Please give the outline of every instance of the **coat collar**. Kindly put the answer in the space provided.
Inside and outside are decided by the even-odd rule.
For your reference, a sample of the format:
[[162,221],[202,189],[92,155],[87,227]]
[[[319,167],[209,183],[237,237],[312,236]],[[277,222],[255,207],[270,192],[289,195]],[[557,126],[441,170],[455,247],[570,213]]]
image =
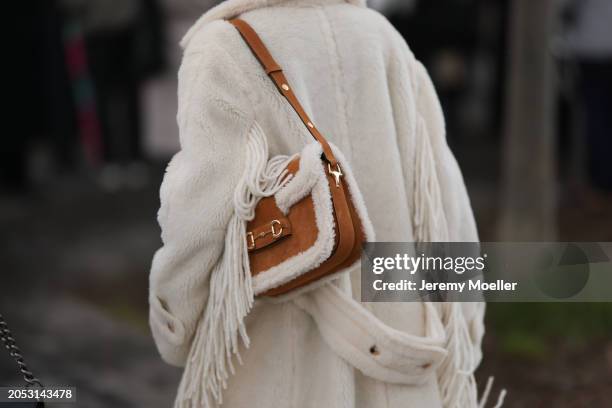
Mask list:
[[201,28],[208,23],[215,20],[231,18],[252,10],[265,7],[281,5],[318,5],[327,4],[348,3],[363,7],[366,7],[366,0],[225,0],[202,15],[188,31],[181,41],[180,45],[185,48],[195,33]]

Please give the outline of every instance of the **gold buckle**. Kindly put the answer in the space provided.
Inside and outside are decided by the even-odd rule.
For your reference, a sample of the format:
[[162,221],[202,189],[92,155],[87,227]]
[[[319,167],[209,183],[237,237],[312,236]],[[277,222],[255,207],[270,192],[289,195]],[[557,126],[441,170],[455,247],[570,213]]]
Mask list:
[[247,235],[247,249],[250,250],[254,249],[256,245],[254,236],[252,232],[248,232]]
[[[271,231],[273,238],[277,238],[281,235],[283,231],[283,227],[282,223],[278,220],[273,220],[271,224]],[[278,225],[280,226],[280,230],[277,232],[276,233],[275,226]]]
[[329,174],[333,176],[335,180],[336,186],[336,187],[340,187],[340,180],[342,176],[343,178],[343,173],[339,163],[336,164],[336,170],[332,169],[331,165],[332,164],[328,163],[328,170]]
[[271,222],[271,226],[269,231],[260,232],[256,237],[252,232],[247,232],[247,249],[252,250],[256,248],[256,240],[263,238],[268,235],[271,234],[274,239],[275,239],[281,236],[284,230],[283,225],[281,221],[275,219]]

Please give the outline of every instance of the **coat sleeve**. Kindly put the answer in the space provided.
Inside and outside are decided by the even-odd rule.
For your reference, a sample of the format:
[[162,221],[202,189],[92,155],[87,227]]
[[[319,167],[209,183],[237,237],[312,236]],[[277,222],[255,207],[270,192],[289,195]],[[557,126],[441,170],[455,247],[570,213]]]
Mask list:
[[[445,121],[440,103],[430,78],[424,66],[415,59],[414,63],[415,69],[415,93],[417,114],[422,118],[425,128],[425,133],[429,138],[432,148],[432,155],[435,162],[436,172],[440,188],[440,193],[448,230],[448,241],[453,242],[479,242],[478,232],[466,187],[458,164],[446,141]],[[482,356],[481,344],[484,333],[484,324],[485,302],[466,302],[462,304],[465,318],[469,328],[474,354],[479,362]]]
[[160,192],[161,207],[158,216],[163,246],[154,254],[149,281],[150,327],[157,347],[163,359],[170,365],[184,366],[194,333],[207,302],[210,273],[222,255],[225,232],[233,210],[233,193],[243,170],[245,142],[249,127],[248,98],[240,89],[240,73],[228,54],[219,46],[212,45],[204,50],[186,50],[179,73],[179,95],[178,120],[181,148],[168,165]]

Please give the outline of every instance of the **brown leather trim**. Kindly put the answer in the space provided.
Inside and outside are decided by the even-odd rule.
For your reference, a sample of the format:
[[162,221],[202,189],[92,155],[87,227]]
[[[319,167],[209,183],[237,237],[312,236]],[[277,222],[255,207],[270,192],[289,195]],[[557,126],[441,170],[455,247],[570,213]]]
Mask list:
[[[249,252],[249,259],[252,275],[256,276],[306,251],[314,245],[317,239],[319,232],[316,222],[316,217],[314,203],[311,196],[307,196],[291,207],[288,217],[294,228],[293,233],[274,243],[266,247],[259,250]],[[258,206],[254,223],[267,220],[276,212],[271,206],[275,202],[273,198],[265,203],[263,207]]]
[[233,19],[228,21],[235,26],[247,44],[266,72],[275,84],[280,93],[284,96],[293,108],[312,136],[321,144],[325,158],[334,168],[337,164],[337,161],[329,144],[325,138],[318,130],[303,108],[293,91],[281,68],[274,59],[257,34],[251,26],[243,20],[239,19]]
[[366,241],[366,238],[361,219],[358,214],[348,188],[344,189],[349,194],[347,201],[351,215],[351,219],[353,220],[353,225],[355,237],[355,244],[348,258],[340,265],[339,265],[338,269],[342,269],[350,266],[361,257],[361,254],[363,250],[363,245]]

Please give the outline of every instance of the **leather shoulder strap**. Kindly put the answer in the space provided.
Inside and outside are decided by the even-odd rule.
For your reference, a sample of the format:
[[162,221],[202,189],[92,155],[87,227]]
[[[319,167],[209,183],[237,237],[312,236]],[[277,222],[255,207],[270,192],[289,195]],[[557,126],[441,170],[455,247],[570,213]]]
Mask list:
[[328,142],[312,122],[295,95],[284,74],[282,69],[274,59],[254,29],[246,22],[240,19],[233,19],[228,21],[236,27],[240,34],[264,69],[267,74],[272,80],[281,94],[282,94],[293,108],[310,133],[322,146],[324,156],[327,162],[333,167],[337,167],[337,161]]

